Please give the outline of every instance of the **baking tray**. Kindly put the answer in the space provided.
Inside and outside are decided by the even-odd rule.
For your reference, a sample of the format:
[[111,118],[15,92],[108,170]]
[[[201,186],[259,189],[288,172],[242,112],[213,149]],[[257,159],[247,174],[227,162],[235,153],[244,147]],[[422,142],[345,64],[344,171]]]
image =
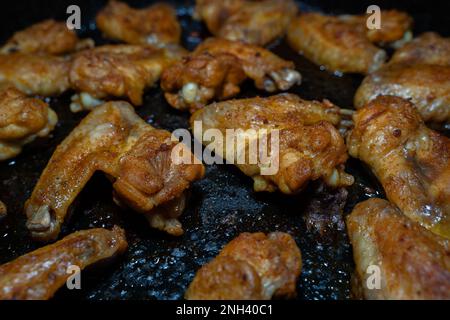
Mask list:
[[[72,217],[64,225],[60,237],[81,229],[119,225],[126,230],[129,247],[127,253],[110,265],[82,271],[82,290],[70,290],[63,288],[56,294],[55,299],[182,299],[185,291],[198,269],[217,255],[225,244],[242,232],[261,232],[284,231],[294,236],[302,252],[303,270],[297,286],[298,299],[318,300],[327,299],[348,299],[351,295],[350,279],[354,268],[351,249],[345,229],[344,216],[349,213],[355,204],[369,197],[384,197],[383,193],[377,181],[359,161],[350,158],[347,164],[347,171],[355,176],[355,184],[347,189],[329,190],[318,182],[312,183],[298,196],[286,196],[279,193],[253,193],[251,180],[231,165],[208,165],[204,179],[193,184],[187,209],[181,218],[185,231],[182,237],[172,237],[150,228],[144,217],[129,210],[120,209],[112,202],[112,185],[103,174],[95,174],[76,200]],[[26,229],[23,206],[55,148],[86,114],[72,114],[69,110],[70,92],[49,102],[59,117],[59,123],[49,138],[38,140],[27,146],[17,158],[0,163],[0,198],[8,206],[8,216],[0,221],[0,263],[5,263],[42,245],[31,240]],[[46,18],[65,19],[67,5],[78,4],[81,9],[83,27],[79,35],[94,38],[97,44],[108,43],[95,28],[94,18],[96,13],[107,1],[81,1],[51,0],[31,1],[15,0],[2,5],[0,38],[3,42],[15,31]],[[283,58],[294,61],[303,78],[303,84],[288,91],[307,99],[328,99],[342,107],[351,108],[354,93],[363,78],[359,75],[335,75],[323,70],[294,52],[282,41],[277,41],[269,48]],[[405,10],[415,18],[415,34],[431,30],[448,36],[450,32],[446,15],[450,10],[448,3],[440,2],[429,6],[430,1],[378,1],[382,8],[397,8]],[[153,126],[170,130],[188,127],[188,114],[172,109],[165,101],[160,88],[153,88],[146,93],[144,105],[136,109],[139,115]],[[183,46],[192,49],[209,34],[202,24],[191,19],[193,1],[168,1],[175,5],[183,28]],[[372,2],[303,1],[298,4],[303,11],[315,10],[330,13],[362,13]],[[251,83],[245,83],[239,97],[265,96],[263,92],[255,90]],[[152,1],[128,1],[132,6],[139,7],[152,3]]]

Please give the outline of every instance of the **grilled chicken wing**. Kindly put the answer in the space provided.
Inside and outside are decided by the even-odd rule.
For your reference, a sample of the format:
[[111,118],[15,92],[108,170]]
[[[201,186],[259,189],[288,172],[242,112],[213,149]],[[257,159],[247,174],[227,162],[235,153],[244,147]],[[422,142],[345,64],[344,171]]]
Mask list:
[[199,270],[185,295],[186,299],[193,300],[267,300],[273,297],[292,297],[296,295],[296,282],[301,272],[302,264],[301,253],[294,240],[289,234],[278,232],[267,234],[259,233],[243,233],[226,245],[217,257]]
[[399,207],[402,212],[407,216],[433,232],[446,238],[450,238],[450,140],[434,131],[427,128],[412,103],[400,98],[391,96],[380,96],[358,111],[354,116],[355,127],[346,140],[350,155],[363,161],[368,164],[383,186],[389,200]]
[[5,55],[0,55],[0,87],[14,86],[21,91],[29,95],[52,96],[58,95],[69,89],[69,71],[72,60],[68,57],[58,57],[39,53],[31,54],[19,52]]
[[13,261],[0,266],[0,300],[39,300],[50,299],[60,287],[64,285],[71,274],[68,270],[72,265],[83,269],[93,264],[110,259],[124,252],[127,248],[125,233],[121,228],[115,226],[111,231],[103,228],[86,230],[73,233],[55,243],[41,248],[20,257]]
[[133,44],[150,44],[156,46],[164,46],[168,44],[178,44],[181,36],[181,29],[177,19],[175,10],[169,5],[162,3],[155,4],[143,9],[137,9],[131,8],[125,3],[117,1],[110,1],[107,6],[100,11],[95,19],[98,27],[107,37]]
[[0,161],[11,158],[17,155],[21,152],[23,145],[32,141],[37,137],[43,137],[48,135],[54,128],[58,119],[56,114],[53,110],[49,108],[48,104],[36,98],[30,98],[16,89],[11,87],[0,91]]
[[186,154],[191,155],[185,146],[171,140],[171,133],[153,128],[137,115],[131,105],[125,102],[110,102],[96,108],[85,118],[57,148],[40,178],[30,198],[25,205],[25,212],[28,218],[27,226],[36,240],[51,240],[56,238],[70,206],[95,171],[102,171],[113,181],[114,197],[115,201],[145,215],[152,226],[174,235],[180,235],[183,231],[181,225],[177,219],[184,209],[185,197],[184,193],[192,181],[200,179],[205,171],[201,164],[179,164],[174,162],[172,150],[175,146],[181,146]]
[[240,90],[239,85],[247,78],[252,79],[258,89],[262,89],[271,92],[278,90],[287,90],[296,84],[301,84],[301,74],[296,71],[293,63],[282,59],[276,55],[265,49],[257,46],[245,44],[241,42],[210,38],[205,41],[190,55],[166,70],[163,74],[161,81],[161,86],[170,105],[181,110],[188,109],[192,112],[202,107],[213,99],[226,99],[235,96]]
[[179,59],[186,53],[181,47],[175,46],[159,49],[152,46],[130,45],[107,45],[85,51],[77,55],[73,62],[70,72],[70,83],[73,89],[82,92],[72,97],[71,111],[76,112],[83,110],[89,110],[103,103],[102,99],[113,97],[126,97],[135,105],[141,105],[143,94],[145,89],[154,85],[159,78],[164,69]]
[[[357,282],[361,288],[356,288],[367,299],[450,299],[450,241],[435,235],[406,217],[393,205],[383,199],[371,199],[357,205],[351,215],[347,217],[347,224],[349,235],[353,248],[353,253],[356,265]],[[373,274],[369,266],[375,266],[380,268],[380,285],[379,289],[371,287],[374,283],[368,278]]]
[[359,73],[366,74],[379,68],[384,62],[387,56],[385,51],[377,47],[373,43],[391,43],[397,40],[406,39],[411,37],[410,29],[413,21],[407,14],[393,10],[381,12],[381,30],[369,30],[366,25],[366,17],[345,15],[339,16],[329,16],[318,13],[305,13],[293,20],[288,29],[287,38],[291,47],[302,54],[315,63],[323,66],[332,71]]
[[[197,140],[204,141],[201,137],[208,129],[220,130],[225,137],[227,129],[235,129],[231,148],[230,143],[215,141],[206,147],[212,149],[229,163],[235,164],[243,172],[254,179],[254,191],[273,191],[277,189],[286,194],[292,194],[301,191],[309,180],[323,179],[326,184],[335,187],[352,185],[354,178],[344,172],[344,164],[348,157],[343,139],[336,128],[329,122],[339,123],[339,108],[326,101],[322,103],[306,101],[290,94],[282,94],[266,98],[256,98],[226,101],[212,104],[194,113],[191,117],[191,125],[194,129],[194,135]],[[267,150],[262,150],[264,135],[259,135],[261,130],[267,130]],[[269,167],[276,169],[278,164],[278,169],[275,173],[265,174],[261,169]],[[272,145],[272,141],[276,141],[272,136],[275,132],[279,133],[279,146]],[[202,133],[195,129],[195,121],[201,121]],[[235,155],[246,156],[241,163],[234,159]],[[252,151],[251,146],[257,146],[261,149]],[[250,162],[250,155],[257,158]],[[247,137],[246,142],[237,143]],[[250,128],[256,131],[251,134]],[[268,161],[263,157],[270,157]]]
[[396,51],[389,63],[366,77],[355,95],[355,107],[360,108],[379,95],[395,95],[409,100],[414,103],[423,119],[428,122],[450,122],[450,38],[443,38],[434,33],[425,33]]
[[1,201],[0,202],[0,219],[7,215],[7,208],[5,204]]
[[0,48],[0,53],[7,54],[16,52],[29,53],[36,53],[38,52],[53,55],[63,54],[90,47],[94,45],[93,41],[90,39],[80,40],[74,31],[68,29],[65,23],[49,19],[33,25],[23,30],[17,32],[8,40],[4,46]]
[[214,35],[218,37],[230,40],[241,41],[251,44],[263,46],[284,35],[290,22],[295,16],[298,10],[294,1],[290,0],[262,0],[257,1],[241,0],[227,0],[223,1],[209,0],[196,0],[195,17],[200,20],[204,20],[210,32]]

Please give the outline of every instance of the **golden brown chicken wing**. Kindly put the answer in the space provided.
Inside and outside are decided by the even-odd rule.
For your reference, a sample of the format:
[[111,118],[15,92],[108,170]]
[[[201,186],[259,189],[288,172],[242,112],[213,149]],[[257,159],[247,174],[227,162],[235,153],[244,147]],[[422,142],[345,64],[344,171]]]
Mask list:
[[193,300],[266,300],[276,297],[294,297],[296,293],[296,283],[301,271],[302,266],[301,253],[294,240],[289,234],[278,232],[267,234],[259,233],[243,233],[226,245],[215,259],[201,268],[190,285],[185,295],[186,299]]
[[79,231],[71,234],[56,243],[43,247],[20,257],[15,260],[0,266],[0,300],[42,300],[50,299],[59,288],[63,286],[72,274],[68,271],[71,266],[78,266],[81,270],[93,264],[113,258],[123,253],[127,248],[127,243],[124,230],[116,226],[111,231],[102,228]]
[[450,122],[450,38],[443,38],[434,33],[425,33],[404,46],[396,52],[388,64],[366,77],[355,95],[355,107],[360,108],[379,95],[394,95],[409,100],[414,103],[423,119],[428,122]]
[[49,108],[48,104],[36,98],[30,98],[15,88],[10,87],[6,89],[0,90],[0,161],[14,157],[21,152],[23,145],[32,141],[37,137],[46,137],[54,128],[58,119],[56,114],[53,110]]
[[[361,288],[354,288],[362,291],[363,297],[367,299],[450,299],[450,244],[448,240],[435,235],[406,217],[393,205],[383,199],[371,199],[357,205],[351,215],[347,217],[347,226],[349,235],[353,248],[353,252],[356,268],[357,283]],[[381,277],[377,288],[376,276]]]
[[263,46],[284,35],[290,22],[295,16],[298,10],[294,1],[290,0],[260,0],[256,1],[248,0],[227,0],[223,1],[209,0],[196,0],[195,17],[200,20],[204,20],[210,32],[217,37],[237,41],[242,41],[251,44]]
[[355,127],[346,140],[350,155],[368,164],[383,186],[388,199],[400,208],[405,215],[433,232],[446,238],[450,238],[450,140],[434,131],[427,128],[412,103],[400,98],[391,96],[380,96],[358,111],[354,116]]
[[[282,94],[266,98],[256,98],[226,101],[212,104],[194,113],[190,119],[195,138],[208,144],[207,148],[212,149],[229,163],[234,164],[247,175],[253,178],[255,191],[274,191],[278,188],[282,193],[291,194],[296,193],[302,190],[310,180],[324,179],[325,183],[333,187],[346,186],[353,184],[353,177],[344,172],[344,165],[348,157],[343,139],[336,128],[329,121],[336,124],[339,122],[339,108],[326,101],[322,103],[306,101],[290,94]],[[231,143],[216,141],[210,143],[201,137],[208,129],[219,130],[225,138],[228,129],[235,129],[234,134],[230,138]],[[201,121],[201,130],[196,129],[196,121]],[[263,141],[267,141],[267,150],[263,150]],[[277,132],[279,136],[278,141],[273,136]],[[267,135],[263,134],[262,130],[266,130]],[[266,174],[263,170],[268,169]]]
[[5,204],[1,201],[0,202],[0,219],[7,215],[7,208]]
[[384,62],[387,56],[385,51],[377,47],[373,43],[390,43],[403,38],[409,38],[412,19],[405,13],[393,10],[381,12],[381,30],[369,30],[366,25],[366,17],[345,15],[339,16],[329,16],[318,13],[305,13],[293,20],[288,29],[287,39],[291,47],[302,54],[315,63],[323,66],[332,71],[359,73],[366,74],[379,68]]
[[0,48],[0,53],[7,54],[16,52],[29,53],[36,53],[38,52],[53,55],[63,54],[90,47],[94,45],[93,41],[90,39],[80,40],[74,31],[68,29],[65,23],[49,19],[33,25],[23,30],[17,32],[8,40],[4,46]]
[[11,53],[13,54],[0,55],[0,88],[13,86],[28,95],[52,96],[59,95],[69,89],[69,71],[72,60],[68,57],[59,57],[43,54]]
[[130,45],[107,45],[85,51],[77,55],[73,62],[70,72],[70,83],[73,89],[82,92],[72,97],[71,111],[76,112],[83,110],[89,110],[103,103],[103,99],[111,97],[121,98],[126,97],[135,105],[141,105],[143,94],[145,89],[154,85],[158,81],[163,70],[178,60],[185,54],[185,50],[177,46],[158,49],[152,46]]
[[102,171],[113,181],[114,198],[117,203],[127,206],[145,215],[152,226],[174,235],[180,235],[183,231],[181,225],[177,219],[184,209],[185,193],[191,182],[203,177],[204,169],[201,164],[177,164],[171,150],[176,146],[181,147],[185,153],[191,155],[185,146],[171,140],[171,133],[153,128],[138,116],[131,105],[125,102],[110,102],[96,108],[86,117],[57,148],[40,178],[31,196],[25,204],[25,212],[28,218],[27,226],[36,240],[51,240],[56,238],[70,206],[95,171]]
[[205,41],[190,55],[166,70],[163,74],[161,81],[161,86],[170,105],[181,110],[188,109],[192,112],[202,107],[215,98],[220,100],[230,98],[238,94],[240,90],[239,85],[247,78],[253,79],[256,88],[271,92],[282,90],[287,90],[296,84],[301,84],[301,74],[295,70],[295,66],[292,62],[284,60],[267,50],[257,46],[245,44],[241,42],[210,38]]
[[178,44],[181,36],[181,29],[177,19],[175,10],[170,5],[163,3],[157,3],[142,9],[137,9],[131,8],[125,3],[111,0],[108,5],[99,12],[96,18],[97,26],[107,37],[133,44],[149,44],[160,47],[170,44]]

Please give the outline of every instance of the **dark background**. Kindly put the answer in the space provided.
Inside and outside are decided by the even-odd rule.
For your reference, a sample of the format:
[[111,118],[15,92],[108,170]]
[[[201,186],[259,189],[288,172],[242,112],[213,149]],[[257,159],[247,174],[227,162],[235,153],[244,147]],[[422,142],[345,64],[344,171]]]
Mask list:
[[[343,218],[357,202],[372,196],[383,196],[381,189],[368,170],[356,160],[348,160],[347,171],[355,176],[357,182],[347,190],[327,190],[318,183],[312,183],[301,195],[289,197],[278,194],[257,194],[252,191],[252,181],[232,166],[207,166],[206,178],[193,185],[190,202],[181,220],[186,232],[182,237],[174,238],[149,228],[144,218],[128,210],[121,210],[112,203],[111,183],[101,174],[96,174],[84,189],[76,201],[71,219],[65,223],[61,237],[77,230],[95,227],[112,227],[115,223],[125,228],[129,244],[128,252],[111,265],[82,272],[82,291],[59,290],[56,299],[180,299],[198,268],[214,257],[225,244],[242,232],[270,231],[285,231],[293,235],[302,251],[303,269],[298,285],[298,299],[346,299],[350,297],[350,280],[353,269],[353,261]],[[0,264],[9,261],[40,246],[29,238],[22,209],[42,171],[55,148],[82,118],[85,114],[72,114],[68,109],[71,92],[50,101],[51,106],[58,114],[60,122],[51,136],[28,145],[20,156],[0,164],[0,199],[8,205],[8,216],[0,221]],[[93,18],[106,1],[45,0],[41,1],[12,0],[3,2],[0,12],[0,40],[4,41],[15,31],[47,18],[65,19],[67,5],[77,4],[81,7],[83,28],[80,35],[93,37],[98,44],[107,43],[95,29]],[[351,108],[354,93],[363,78],[357,75],[338,76],[328,73],[295,53],[282,40],[271,45],[272,50],[284,58],[294,61],[303,78],[303,84],[290,90],[306,99],[328,99],[342,107]],[[431,30],[449,36],[450,3],[446,1],[315,1],[300,1],[301,10],[320,10],[330,13],[363,13],[369,4],[378,4],[382,9],[395,8],[405,10],[415,18],[415,34]],[[188,126],[188,115],[168,107],[158,87],[146,92],[144,105],[136,109],[138,114],[153,126],[170,130]],[[183,44],[190,49],[208,35],[203,25],[190,19],[192,1],[169,1],[177,4],[179,17],[183,27]],[[239,98],[265,94],[254,89],[252,83],[246,83]],[[135,7],[145,6],[153,1],[128,1]]]

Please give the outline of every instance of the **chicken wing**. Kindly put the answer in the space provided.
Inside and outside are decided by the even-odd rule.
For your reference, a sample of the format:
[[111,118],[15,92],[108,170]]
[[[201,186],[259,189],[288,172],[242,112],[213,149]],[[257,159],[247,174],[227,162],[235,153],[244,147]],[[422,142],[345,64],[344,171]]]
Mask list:
[[91,39],[80,40],[74,31],[68,29],[65,23],[49,19],[33,25],[23,30],[17,32],[8,40],[4,46],[0,48],[0,53],[7,54],[16,52],[29,53],[36,53],[38,52],[46,54],[55,55],[63,54],[95,46]]
[[237,41],[242,41],[251,44],[263,46],[284,35],[291,20],[294,18],[298,11],[295,2],[291,0],[260,0],[256,1],[248,0],[227,0],[223,1],[209,0],[196,0],[195,17],[200,20],[204,20],[210,32],[214,35],[221,38]]
[[201,162],[192,160],[191,164],[179,164],[174,161],[172,149],[176,146],[181,147],[184,153],[191,155],[186,146],[172,141],[170,132],[153,128],[138,116],[130,104],[121,101],[107,103],[92,110],[57,148],[42,174],[30,198],[25,205],[25,212],[28,218],[27,225],[34,239],[48,241],[56,238],[70,206],[95,171],[102,171],[113,181],[114,198],[117,203],[131,208],[145,215],[151,225],[174,235],[179,235],[183,233],[181,225],[177,218],[183,212],[185,201],[185,193],[191,182],[200,179],[205,172]]
[[[209,129],[219,130],[225,138],[228,129],[234,129],[233,143],[215,141],[206,147],[212,149],[230,163],[235,164],[244,173],[254,179],[254,191],[273,191],[277,189],[286,194],[292,194],[301,191],[306,185],[309,180],[323,179],[325,183],[333,187],[347,186],[353,184],[353,177],[344,172],[344,165],[348,157],[343,139],[336,128],[329,122],[339,123],[339,108],[326,101],[322,103],[306,101],[290,94],[282,94],[266,98],[256,98],[226,101],[212,104],[194,113],[191,117],[191,125],[194,129],[194,135],[197,140],[205,142],[202,136]],[[267,150],[257,150],[251,151],[250,146],[263,145],[264,136],[256,132],[252,135],[248,130],[267,130]],[[262,168],[278,168],[274,174],[263,174]],[[235,154],[245,157],[243,162],[236,161]],[[273,140],[272,136],[276,131],[279,135],[279,141]],[[201,124],[201,131],[196,130],[196,124],[199,120]],[[250,161],[250,154],[256,155],[256,161]],[[265,156],[271,157],[270,163],[266,161]],[[272,141],[277,144],[272,146]]]
[[357,112],[354,116],[354,128],[346,140],[350,155],[368,164],[383,186],[388,199],[400,208],[405,215],[438,235],[449,238],[450,232],[450,139],[427,128],[413,105],[406,100],[392,96],[379,96]]
[[60,287],[64,285],[71,274],[68,270],[72,266],[78,266],[81,270],[89,266],[115,257],[123,253],[128,248],[124,230],[116,226],[111,231],[102,228],[79,231],[69,235],[55,243],[41,248],[20,257],[15,260],[0,266],[0,300],[43,300],[50,299]]
[[[393,205],[383,199],[371,199],[357,205],[347,219],[348,232],[353,248],[353,252],[356,268],[357,282],[360,288],[354,288],[362,291],[363,297],[367,299],[407,299],[450,299],[450,241],[435,235],[406,217]],[[380,276],[380,286],[376,288],[370,277]],[[381,273],[377,274],[371,268],[378,267]]]
[[5,55],[0,55],[0,89],[9,86],[13,86],[28,95],[52,96],[59,95],[69,89],[69,71],[71,63],[71,58],[67,57],[60,57],[37,53],[33,54],[23,53],[19,52]]
[[58,119],[56,114],[53,110],[49,108],[48,104],[36,98],[30,98],[21,92],[11,87],[0,91],[0,161],[14,157],[20,153],[24,145],[32,141],[37,137],[46,137],[54,128]]
[[291,47],[315,63],[323,66],[332,71],[337,71],[349,73],[359,73],[366,74],[379,68],[384,62],[387,56],[385,51],[377,47],[373,43],[388,43],[412,37],[410,30],[413,20],[405,13],[393,10],[381,12],[381,30],[369,30],[366,25],[366,17],[345,15],[339,16],[329,16],[318,13],[305,13],[293,20],[288,29],[287,38]]
[[226,245],[215,259],[201,268],[190,285],[185,295],[187,300],[268,300],[274,297],[294,297],[296,293],[296,282],[301,272],[302,264],[301,253],[294,240],[288,233],[277,232],[266,235],[262,233],[243,233]]
[[245,44],[241,42],[210,38],[205,41],[190,55],[166,70],[163,74],[161,81],[161,86],[170,105],[182,110],[188,109],[192,112],[202,107],[214,99],[228,99],[238,94],[240,90],[239,85],[247,78],[252,79],[258,89],[262,89],[269,92],[273,92],[277,90],[287,90],[296,84],[301,84],[301,74],[295,70],[295,66],[292,62],[284,60],[267,50],[257,46]]
[[7,214],[7,208],[5,204],[1,201],[0,202],[0,219],[6,216]]
[[143,9],[137,9],[131,8],[125,3],[111,0],[108,5],[99,12],[96,18],[96,22],[98,27],[103,34],[112,39],[123,41],[130,44],[149,44],[161,47],[170,44],[179,44],[181,35],[181,29],[177,19],[175,10],[169,5],[162,3],[157,3]]
[[423,119],[428,122],[450,122],[450,38],[443,38],[434,33],[425,33],[396,51],[389,63],[366,77],[355,95],[355,107],[360,108],[373,99],[380,95],[394,95],[409,100],[414,103]]
[[134,45],[106,45],[82,52],[75,57],[70,72],[70,83],[73,89],[82,92],[73,96],[70,108],[74,112],[85,110],[90,110],[103,103],[103,99],[111,97],[126,97],[135,105],[142,105],[144,89],[153,86],[159,78],[163,70],[181,58],[186,52],[181,47],[175,46],[159,49],[152,46]]

